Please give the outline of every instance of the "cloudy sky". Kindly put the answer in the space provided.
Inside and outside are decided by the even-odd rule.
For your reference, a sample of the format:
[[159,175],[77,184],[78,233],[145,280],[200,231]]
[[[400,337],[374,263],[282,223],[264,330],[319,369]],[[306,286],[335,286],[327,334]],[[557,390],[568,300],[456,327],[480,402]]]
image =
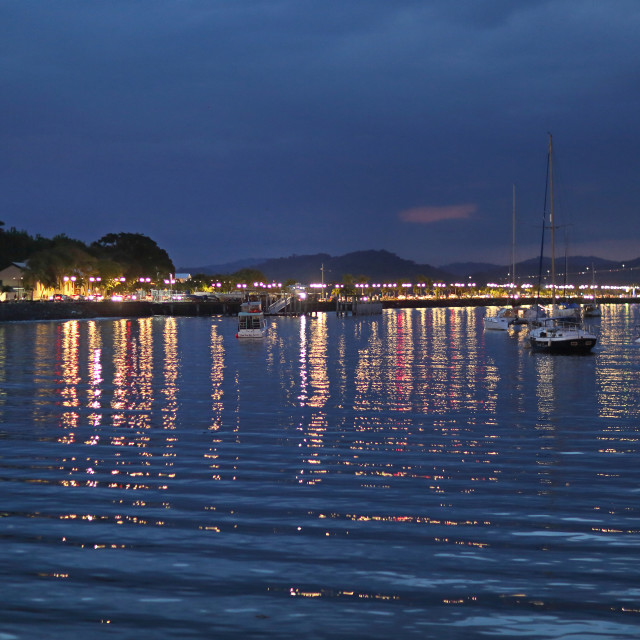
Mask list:
[[516,248],[519,259],[534,257],[539,250],[544,202],[548,132],[553,133],[556,219],[565,253],[626,260],[640,256],[640,2],[634,0],[183,0],[0,0],[0,220],[44,237],[62,233],[90,242],[109,232],[143,232],[168,251],[177,266],[195,266],[248,258],[324,252],[336,255],[363,249],[386,249],[408,259],[437,266],[456,261],[510,262],[512,230],[512,185],[516,185]]

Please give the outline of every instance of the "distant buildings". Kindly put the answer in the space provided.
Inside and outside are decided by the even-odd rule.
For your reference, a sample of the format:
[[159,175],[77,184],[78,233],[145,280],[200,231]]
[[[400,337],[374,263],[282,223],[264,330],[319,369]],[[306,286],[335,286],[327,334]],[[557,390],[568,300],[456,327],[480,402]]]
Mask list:
[[[27,264],[18,262],[8,264],[10,265],[0,271],[0,301],[19,300],[23,299],[26,294],[23,279]],[[31,296],[29,292],[29,299]]]

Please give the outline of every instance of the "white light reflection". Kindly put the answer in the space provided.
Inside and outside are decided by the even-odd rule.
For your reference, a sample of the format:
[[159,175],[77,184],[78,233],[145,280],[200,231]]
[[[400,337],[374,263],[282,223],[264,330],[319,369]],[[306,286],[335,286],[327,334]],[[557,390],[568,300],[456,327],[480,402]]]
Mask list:
[[[62,397],[61,403],[63,407],[76,408],[80,406],[80,401],[78,395],[78,386],[80,382],[79,367],[79,321],[68,321],[59,326],[61,350],[61,383],[60,393]],[[70,411],[64,411],[61,417],[61,426],[68,428],[77,428],[79,415],[77,409]]]
[[[178,405],[177,400],[178,387],[177,383],[179,364],[177,345],[178,338],[176,318],[170,317],[165,320],[164,331],[164,383],[162,391],[165,401],[162,410],[163,420],[163,429],[170,431],[175,431]],[[168,459],[173,458],[177,455],[169,450],[174,448],[177,438],[175,434],[167,433],[165,438],[167,451],[163,454],[166,466],[172,466],[173,462]]]
[[3,422],[4,418],[4,408],[7,398],[7,393],[5,387],[7,377],[6,362],[6,358],[7,354],[6,349],[6,332],[4,327],[0,325],[0,422]]
[[300,343],[299,360],[300,392],[298,398],[301,407],[306,404],[307,394],[307,342],[306,329],[307,319],[305,315],[301,315],[300,318],[299,339]]
[[301,390],[298,398],[301,407],[307,407],[310,411],[308,418],[297,427],[303,434],[302,444],[303,467],[298,474],[298,482],[311,485],[318,483],[328,471],[321,455],[325,448],[324,439],[327,428],[327,417],[324,408],[329,397],[329,382],[327,361],[329,356],[327,320],[326,314],[319,314],[314,320],[308,322],[305,316],[301,316],[299,374]]
[[115,411],[113,415],[113,426],[117,427],[125,423],[126,418],[124,412],[127,406],[128,388],[127,380],[131,375],[130,367],[132,359],[132,347],[130,339],[130,329],[131,321],[126,319],[122,319],[114,322],[113,369],[113,395],[111,401],[111,408]]
[[88,419],[91,425],[95,427],[99,426],[101,422],[102,414],[98,411],[101,407],[102,383],[103,383],[102,372],[102,344],[101,335],[96,322],[92,321],[88,323],[88,339],[89,345],[88,368],[89,378],[87,406],[94,410],[89,414]]
[[[217,432],[222,428],[224,407],[224,392],[223,388],[225,364],[225,356],[224,341],[219,332],[217,324],[212,324],[210,334],[211,368],[210,376],[211,380],[211,406],[212,410],[211,421],[209,428],[213,435],[212,445],[204,455],[213,480],[221,480],[219,457],[219,448],[223,441],[221,436]],[[213,506],[208,508],[215,509]]]

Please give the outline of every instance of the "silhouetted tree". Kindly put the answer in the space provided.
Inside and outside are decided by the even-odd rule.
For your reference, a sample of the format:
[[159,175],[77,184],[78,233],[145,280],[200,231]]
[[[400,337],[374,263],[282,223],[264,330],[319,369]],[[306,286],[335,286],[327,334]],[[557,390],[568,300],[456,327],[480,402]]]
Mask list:
[[243,283],[252,284],[255,282],[261,282],[266,283],[267,279],[263,272],[256,269],[249,268],[245,268],[237,271],[232,274],[232,278],[235,282],[239,283]]
[[61,286],[64,276],[75,276],[79,278],[79,284],[84,277],[95,269],[96,260],[88,251],[86,245],[80,241],[69,238],[62,233],[49,242],[50,246],[34,253],[28,258],[25,279],[27,285],[33,287],[37,281],[48,287],[55,288]]
[[51,244],[51,241],[39,236],[33,237],[23,230],[17,230],[14,226],[7,230],[1,227],[5,224],[0,222],[0,269],[12,262],[21,262],[26,261],[29,256],[36,252],[45,248]]
[[150,238],[142,234],[132,233],[109,233],[91,244],[90,249],[99,259],[107,259],[122,266],[122,275],[129,280],[135,280],[140,277],[165,277],[175,272],[175,267],[168,254],[165,250],[158,247],[157,243]]

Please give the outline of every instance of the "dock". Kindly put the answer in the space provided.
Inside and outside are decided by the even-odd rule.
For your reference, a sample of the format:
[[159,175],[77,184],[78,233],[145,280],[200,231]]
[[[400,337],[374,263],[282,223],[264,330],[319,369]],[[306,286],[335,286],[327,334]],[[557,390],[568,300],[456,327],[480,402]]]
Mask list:
[[356,297],[347,297],[345,298],[339,298],[336,302],[336,312],[338,316],[363,316],[378,315],[382,314],[383,308],[383,304],[381,300],[366,300]]

